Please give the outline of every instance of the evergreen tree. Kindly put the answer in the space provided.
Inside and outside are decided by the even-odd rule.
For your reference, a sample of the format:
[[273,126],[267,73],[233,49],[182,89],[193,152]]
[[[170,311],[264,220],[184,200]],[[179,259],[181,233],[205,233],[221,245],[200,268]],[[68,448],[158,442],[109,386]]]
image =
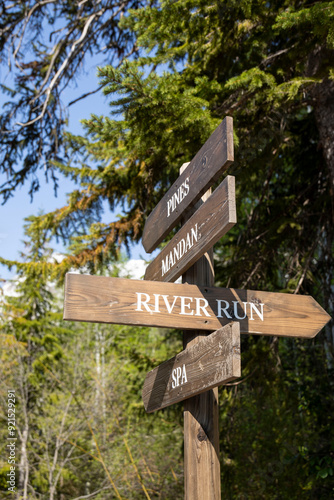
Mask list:
[[[99,69],[105,94],[116,97],[111,102],[112,112],[124,119],[94,116],[85,122],[89,138],[68,137],[72,156],[67,165],[56,164],[64,173],[80,183],[81,188],[72,193],[67,206],[36,220],[36,224],[66,241],[72,240],[71,255],[62,265],[97,265],[109,259],[124,242],[129,248],[132,241],[139,241],[146,217],[178,174],[180,164],[191,159],[202,144],[226,114],[233,114],[236,134],[236,160],[229,173],[236,173],[241,219],[234,231],[241,244],[230,247],[236,252],[228,269],[229,281],[235,286],[234,272],[239,285],[263,278],[267,284],[269,275],[275,289],[302,290],[312,270],[313,256],[318,255],[327,272],[321,274],[331,281],[333,272],[328,257],[332,251],[332,191],[331,148],[326,146],[325,136],[331,137],[330,123],[325,122],[326,113],[319,112],[323,100],[318,96],[330,91],[333,69],[332,2],[316,2],[308,7],[307,2],[286,8],[285,2],[268,3],[252,2],[207,4],[203,2],[166,2],[159,6],[130,12],[121,24],[137,33],[137,44],[151,53],[132,62],[127,61],[117,70],[110,66]],[[112,210],[121,202],[125,215],[110,224],[93,223],[101,216],[102,200],[108,201]],[[310,68],[315,50],[319,51],[318,66]],[[326,291],[323,299],[327,309],[332,300]],[[284,257],[292,246],[297,249],[288,258]],[[282,265],[286,271],[273,276]],[[272,222],[267,232],[267,214]],[[325,121],[320,127],[318,115]]]
[[[44,365],[51,370],[62,356],[61,340],[67,330],[60,323],[60,315],[53,309],[53,298],[47,282],[48,275],[47,271],[50,251],[46,249],[46,242],[42,233],[39,231],[30,233],[31,238],[24,264],[20,265],[15,292],[13,296],[5,297],[2,306],[2,329],[3,355],[5,360],[10,358],[11,362],[10,370],[6,371],[2,365],[1,378],[4,387],[11,388],[15,391],[16,439],[16,489],[24,500],[29,498],[33,472],[33,453],[31,445],[32,435],[36,430],[36,419],[40,409],[40,387],[44,382]],[[8,462],[1,471],[5,480],[8,469]],[[6,412],[6,402],[3,398],[2,408],[5,416]],[[7,456],[6,449],[6,441],[4,441],[3,460]],[[6,484],[4,490],[8,490]]]
[[[0,184],[0,195],[5,202],[15,192],[16,188],[29,181],[31,198],[40,185],[40,169],[44,170],[47,179],[51,177],[57,190],[59,180],[56,171],[52,165],[52,160],[64,157],[64,134],[67,124],[68,116],[67,109],[62,102],[64,90],[75,82],[83,70],[84,64],[89,57],[99,57],[106,62],[118,65],[123,58],[137,53],[133,35],[129,31],[118,29],[119,21],[129,8],[137,8],[143,4],[138,0],[122,1],[115,0],[85,1],[30,0],[9,2],[5,0],[0,3],[0,59],[2,78],[0,86],[2,94],[2,111],[0,117],[1,143],[0,147],[1,173],[5,174]],[[76,98],[68,106],[99,90],[98,88]]]
[[[117,70],[109,66],[100,70],[104,92],[111,97],[112,112],[123,118],[93,117],[85,122],[89,136],[85,139],[70,137],[73,161],[58,167],[81,183],[81,189],[72,194],[67,207],[36,221],[39,226],[56,235],[72,241],[72,255],[61,264],[60,275],[68,266],[89,264],[95,272],[121,244],[140,239],[145,218],[177,176],[179,166],[190,159],[226,114],[233,115],[235,127],[236,160],[229,172],[236,176],[238,223],[216,248],[216,284],[295,293],[310,293],[333,315],[333,128],[333,2],[230,2],[168,1],[129,14],[122,23],[136,33],[138,45],[149,52],[134,62],[126,62]],[[247,380],[239,386],[235,397],[223,399],[223,490],[229,498],[289,498],[307,494],[309,498],[327,498],[333,487],[333,443],[332,400],[327,396],[333,392],[333,330],[330,324],[324,333],[309,343],[279,339],[243,339],[243,371]],[[122,202],[125,215],[112,224],[90,224],[89,217],[99,216],[101,199],[108,200],[111,208]],[[81,229],[72,221],[84,222],[84,213],[87,217],[87,229]]]
[[[105,94],[110,96],[111,116],[93,116],[85,122],[88,135],[84,138],[68,136],[68,162],[53,162],[54,167],[78,182],[78,189],[69,195],[68,205],[52,213],[31,219],[31,229],[70,242],[70,253],[61,263],[53,266],[53,276],[61,278],[73,265],[100,273],[125,243],[130,250],[132,241],[139,241],[146,217],[177,176],[180,165],[191,159],[226,114],[234,116],[236,160],[228,172],[236,176],[238,223],[215,248],[217,285],[312,294],[333,317],[333,214],[334,186],[333,151],[334,61],[333,2],[292,2],[167,0],[128,13],[120,25],[135,34],[137,44],[142,50],[140,57],[133,61],[125,60],[118,69],[106,65],[99,73]],[[249,337],[243,338],[243,379],[222,391],[222,487],[226,498],[286,499],[297,498],[328,499],[333,493],[333,355],[334,333],[331,324],[312,341]],[[108,201],[112,210],[121,202],[124,215],[109,224],[99,223],[103,201]]]
[[[62,500],[79,498],[87,495],[101,500],[109,497],[134,499],[179,496],[183,490],[182,471],[182,427],[179,421],[181,412],[171,409],[153,417],[145,415],[141,400],[141,388],[146,372],[181,348],[180,338],[173,332],[166,334],[161,343],[161,332],[156,329],[142,329],[126,327],[63,323],[61,319],[62,293],[48,279],[52,258],[42,233],[29,224],[26,230],[28,250],[23,263],[17,265],[19,274],[13,296],[4,296],[1,306],[1,419],[4,424],[1,428],[0,497],[11,497],[7,482],[10,465],[8,461],[7,391],[11,388],[15,396],[15,490],[17,498],[25,499]],[[123,269],[119,263],[110,273],[117,275]]]

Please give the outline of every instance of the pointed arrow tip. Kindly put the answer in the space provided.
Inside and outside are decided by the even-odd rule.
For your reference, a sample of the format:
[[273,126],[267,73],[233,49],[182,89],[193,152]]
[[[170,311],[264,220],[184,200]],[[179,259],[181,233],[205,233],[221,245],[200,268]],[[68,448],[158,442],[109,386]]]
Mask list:
[[313,338],[326,326],[328,322],[332,320],[332,318],[322,306],[312,297],[314,304],[318,311],[318,315],[317,328],[314,334],[311,338]]

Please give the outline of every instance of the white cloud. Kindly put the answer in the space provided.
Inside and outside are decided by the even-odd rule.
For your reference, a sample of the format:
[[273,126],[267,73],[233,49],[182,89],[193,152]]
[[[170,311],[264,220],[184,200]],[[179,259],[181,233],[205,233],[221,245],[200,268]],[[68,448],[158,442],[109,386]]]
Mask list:
[[134,279],[143,279],[147,265],[145,261],[141,259],[131,259],[122,265],[119,273],[119,277],[123,277],[126,278],[128,277]]

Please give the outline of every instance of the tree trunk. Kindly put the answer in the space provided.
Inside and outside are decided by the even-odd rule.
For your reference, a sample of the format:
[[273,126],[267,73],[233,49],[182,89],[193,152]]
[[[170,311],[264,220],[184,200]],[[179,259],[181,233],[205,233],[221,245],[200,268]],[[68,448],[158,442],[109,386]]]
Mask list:
[[[324,79],[323,82],[315,86],[312,93],[316,122],[319,133],[320,144],[323,156],[327,167],[331,202],[331,211],[326,237],[327,243],[325,247],[327,251],[326,259],[327,257],[327,276],[323,279],[326,281],[325,306],[331,316],[333,317],[334,309],[334,295],[333,290],[330,284],[333,278],[333,270],[331,250],[334,234],[334,138],[334,80]],[[325,327],[325,349],[328,368],[331,369],[333,364],[334,328],[333,321]],[[334,58],[334,51],[332,55]]]
[[28,404],[29,394],[28,383],[26,377],[26,373],[23,364],[23,360],[20,356],[19,360],[20,372],[20,390],[21,406],[23,413],[23,420],[22,431],[18,430],[20,441],[20,454],[19,473],[18,496],[21,500],[28,500],[29,465],[27,448],[29,435],[29,415]]
[[316,121],[319,133],[320,143],[322,151],[328,170],[330,188],[330,192],[332,203],[332,220],[334,223],[334,81],[326,79],[320,84],[316,86],[313,93],[314,99],[314,108]]
[[20,499],[24,500],[28,500],[28,490],[29,468],[29,464],[27,454],[27,446],[29,430],[26,424],[22,432],[21,439],[21,453],[19,469],[19,490],[21,493]]

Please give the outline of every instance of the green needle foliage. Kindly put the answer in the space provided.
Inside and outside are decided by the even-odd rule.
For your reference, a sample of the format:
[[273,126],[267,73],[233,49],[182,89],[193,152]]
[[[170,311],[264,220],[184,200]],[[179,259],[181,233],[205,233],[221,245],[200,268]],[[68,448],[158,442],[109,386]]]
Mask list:
[[[126,59],[117,69],[111,65],[99,68],[100,83],[110,102],[110,114],[94,116],[84,122],[87,132],[85,137],[66,136],[68,161],[53,161],[53,168],[77,182],[77,189],[69,195],[67,205],[51,213],[31,218],[29,229],[31,235],[40,234],[46,239],[57,237],[69,244],[68,255],[58,264],[36,262],[22,267],[28,274],[34,269],[61,281],[67,271],[75,267],[102,274],[125,246],[130,252],[132,243],[140,240],[146,218],[177,176],[181,165],[191,159],[225,116],[234,117],[235,161],[228,173],[236,176],[238,224],[215,246],[216,284],[220,286],[310,294],[333,316],[334,290],[333,246],[334,232],[334,31],[334,2],[291,2],[179,0],[165,0],[128,11],[118,26],[135,38],[140,56]],[[333,496],[334,481],[333,384],[334,334],[332,322],[314,340],[244,337],[242,343],[243,379],[221,390],[222,496],[233,499],[288,499],[295,498],[326,499]],[[139,380],[152,359],[155,340],[149,336],[147,352],[137,345],[132,330],[127,331],[131,338],[128,350],[121,341],[121,355],[114,345],[115,356],[128,364],[131,387],[126,396],[139,405]],[[136,481],[136,495],[170,498],[176,490],[150,490],[136,461],[123,442],[133,474],[127,481]],[[127,414],[129,434],[147,421],[162,426],[162,421],[145,419],[139,410],[137,421]],[[107,224],[100,221],[107,202],[112,211],[122,208],[122,215]],[[158,350],[157,362],[168,353]],[[175,346],[171,344],[171,355],[175,354]],[[130,497],[130,485],[124,495]]]
[[[2,1],[0,5],[0,25],[1,105],[0,124],[1,138],[0,151],[1,165],[0,172],[4,174],[0,187],[0,195],[3,201],[8,200],[23,183],[30,183],[30,197],[40,188],[40,170],[45,171],[46,181],[51,178],[57,191],[59,178],[51,162],[64,157],[64,131],[67,127],[68,113],[63,101],[64,90],[75,83],[82,72],[87,60],[98,54],[99,60],[113,64],[119,64],[122,59],[136,53],[133,35],[125,30],[120,31],[117,24],[128,8],[137,8],[143,4],[139,1],[107,0],[78,2],[73,0],[58,1],[54,0],[16,0],[12,2]],[[94,84],[91,91],[77,97],[70,105],[98,91]]]
[[[182,468],[182,435],[181,412],[174,408],[152,416],[145,414],[141,400],[141,389],[146,372],[181,349],[180,337],[174,332],[162,333],[156,329],[64,323],[61,318],[62,294],[48,279],[50,252],[42,233],[31,232],[31,226],[26,229],[30,238],[24,265],[18,268],[18,279],[13,295],[3,297],[1,304],[1,323],[0,343],[1,347],[0,392],[1,443],[0,484],[1,498],[12,498],[7,482],[10,466],[8,459],[7,390],[13,390],[15,395],[15,493],[24,500],[41,499],[49,500],[78,498],[88,496],[98,499],[112,498],[131,499],[180,497],[183,491]],[[41,273],[36,263],[45,264],[46,274]]]
[[[116,255],[123,244],[130,250],[132,242],[140,240],[146,217],[177,176],[180,165],[191,159],[223,118],[229,114],[234,116],[236,160],[229,173],[236,175],[239,213],[239,224],[226,238],[233,242],[218,263],[219,279],[237,286],[255,281],[269,289],[303,290],[312,278],[313,256],[322,254],[322,265],[329,266],[328,256],[332,254],[333,191],[334,174],[331,141],[333,132],[330,112],[333,94],[333,51],[331,38],[332,2],[318,2],[310,6],[259,2],[219,2],[211,5],[204,2],[163,2],[159,5],[129,12],[120,25],[134,31],[139,45],[149,53],[133,61],[126,60],[119,69],[109,66],[98,70],[105,95],[110,95],[111,116],[94,116],[84,122],[88,134],[86,138],[68,136],[68,164],[55,163],[55,167],[79,183],[78,189],[69,195],[68,206],[34,220],[33,224],[71,244],[69,257],[63,261],[58,271],[61,277],[72,266],[87,266],[95,272]],[[104,200],[112,210],[121,205],[124,215],[109,224],[99,223]],[[326,276],[332,276],[332,269],[326,269]],[[330,301],[324,297],[326,308]]]

